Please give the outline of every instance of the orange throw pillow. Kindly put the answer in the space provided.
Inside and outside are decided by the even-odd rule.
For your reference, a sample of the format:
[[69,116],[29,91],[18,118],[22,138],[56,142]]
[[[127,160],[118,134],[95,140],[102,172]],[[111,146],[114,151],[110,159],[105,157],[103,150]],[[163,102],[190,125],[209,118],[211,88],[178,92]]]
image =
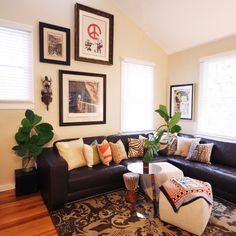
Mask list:
[[100,144],[97,146],[100,158],[103,164],[109,166],[109,164],[112,160],[112,154],[111,149],[109,143],[105,140],[101,143],[103,144]]

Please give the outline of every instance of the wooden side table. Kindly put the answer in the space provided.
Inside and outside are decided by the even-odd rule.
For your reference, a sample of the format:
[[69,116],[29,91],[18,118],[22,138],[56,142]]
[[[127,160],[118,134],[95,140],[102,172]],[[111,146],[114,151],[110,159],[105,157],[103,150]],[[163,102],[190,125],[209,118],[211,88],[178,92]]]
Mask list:
[[33,170],[28,172],[23,171],[23,169],[19,169],[15,170],[15,190],[16,196],[20,196],[36,192],[38,191],[38,174],[36,168],[33,168]]

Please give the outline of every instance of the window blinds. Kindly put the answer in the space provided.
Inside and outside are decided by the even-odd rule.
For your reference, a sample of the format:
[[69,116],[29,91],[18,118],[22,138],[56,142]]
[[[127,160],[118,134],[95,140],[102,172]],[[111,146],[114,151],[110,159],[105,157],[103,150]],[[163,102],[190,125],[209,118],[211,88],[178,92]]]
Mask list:
[[149,63],[141,62],[139,63],[128,60],[122,60],[122,92],[121,96],[122,100],[121,123],[121,130],[124,132],[140,131],[147,130],[153,130],[154,126],[154,70],[154,65]]
[[5,103],[9,104],[14,103],[33,103],[33,90],[32,67],[32,31],[30,30],[15,29],[10,27],[1,26],[1,21],[0,24],[0,85],[0,105]]
[[236,53],[228,55],[214,57],[201,61],[201,72],[199,88],[198,121],[198,133],[207,136],[226,139],[232,140],[236,140]]

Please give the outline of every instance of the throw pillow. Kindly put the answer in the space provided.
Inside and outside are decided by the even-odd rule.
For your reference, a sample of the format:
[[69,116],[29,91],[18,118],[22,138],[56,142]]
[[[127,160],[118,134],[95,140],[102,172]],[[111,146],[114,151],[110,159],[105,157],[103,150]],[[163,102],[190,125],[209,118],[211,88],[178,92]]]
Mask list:
[[90,145],[84,144],[83,150],[85,159],[86,159],[87,165],[89,167],[93,167],[91,166],[96,165],[100,163],[101,161],[99,157],[99,154],[97,148],[98,143],[96,139],[95,141],[93,141]]
[[71,170],[79,167],[86,166],[86,161],[83,154],[83,147],[84,145],[83,140],[81,137],[80,139],[66,142],[58,142],[57,141],[56,146],[61,157],[67,161],[68,165],[68,170]]
[[108,140],[105,140],[101,143],[103,144],[98,144],[97,148],[99,153],[100,160],[101,160],[103,164],[109,166],[109,164],[112,160],[112,155],[110,146],[108,142],[106,141]]
[[122,160],[127,159],[127,155],[123,142],[120,140],[119,140],[115,143],[109,142],[111,148],[112,154],[113,159],[116,164],[119,164]]
[[191,161],[194,161],[208,163],[210,164],[210,160],[212,149],[214,144],[213,143],[203,144],[198,144],[194,142],[193,144],[192,142],[187,158],[185,158]]
[[130,158],[143,157],[144,153],[144,145],[143,140],[140,139],[128,138],[128,147],[129,145],[128,154],[128,158]]
[[199,143],[200,142],[200,138],[189,138],[181,137],[177,137],[177,149],[175,153],[173,154],[178,155],[185,157],[187,157],[187,156],[189,152],[190,147],[193,142]]
[[[164,133],[162,137],[161,136],[160,145],[160,149],[159,154],[166,155],[174,155],[174,154],[177,149],[177,134],[169,134],[169,137],[167,133]],[[169,145],[168,142],[168,138],[169,140]]]

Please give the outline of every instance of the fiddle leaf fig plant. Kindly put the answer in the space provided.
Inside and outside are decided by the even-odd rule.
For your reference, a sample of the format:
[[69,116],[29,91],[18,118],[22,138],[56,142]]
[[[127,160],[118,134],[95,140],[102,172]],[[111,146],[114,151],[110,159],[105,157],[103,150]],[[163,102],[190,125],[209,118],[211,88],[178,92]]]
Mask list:
[[53,131],[53,127],[48,123],[39,123],[42,121],[42,117],[37,115],[31,110],[26,110],[25,114],[25,118],[22,119],[21,124],[16,134],[15,135],[15,139],[17,143],[12,149],[17,155],[23,158],[23,168],[27,170],[29,162],[31,161],[35,162],[36,159],[38,155],[40,155],[43,149],[42,147],[52,139],[54,135]]
[[144,141],[144,146],[146,150],[144,156],[143,161],[144,163],[148,163],[153,160],[154,155],[158,155],[158,151],[160,150],[160,144],[161,138],[165,131],[166,133],[167,131],[167,135],[180,132],[181,131],[181,127],[177,124],[179,121],[181,117],[181,113],[179,112],[175,112],[174,116],[172,117],[169,116],[167,109],[165,105],[159,105],[159,109],[155,110],[164,120],[166,124],[161,125],[157,130],[155,134]]

